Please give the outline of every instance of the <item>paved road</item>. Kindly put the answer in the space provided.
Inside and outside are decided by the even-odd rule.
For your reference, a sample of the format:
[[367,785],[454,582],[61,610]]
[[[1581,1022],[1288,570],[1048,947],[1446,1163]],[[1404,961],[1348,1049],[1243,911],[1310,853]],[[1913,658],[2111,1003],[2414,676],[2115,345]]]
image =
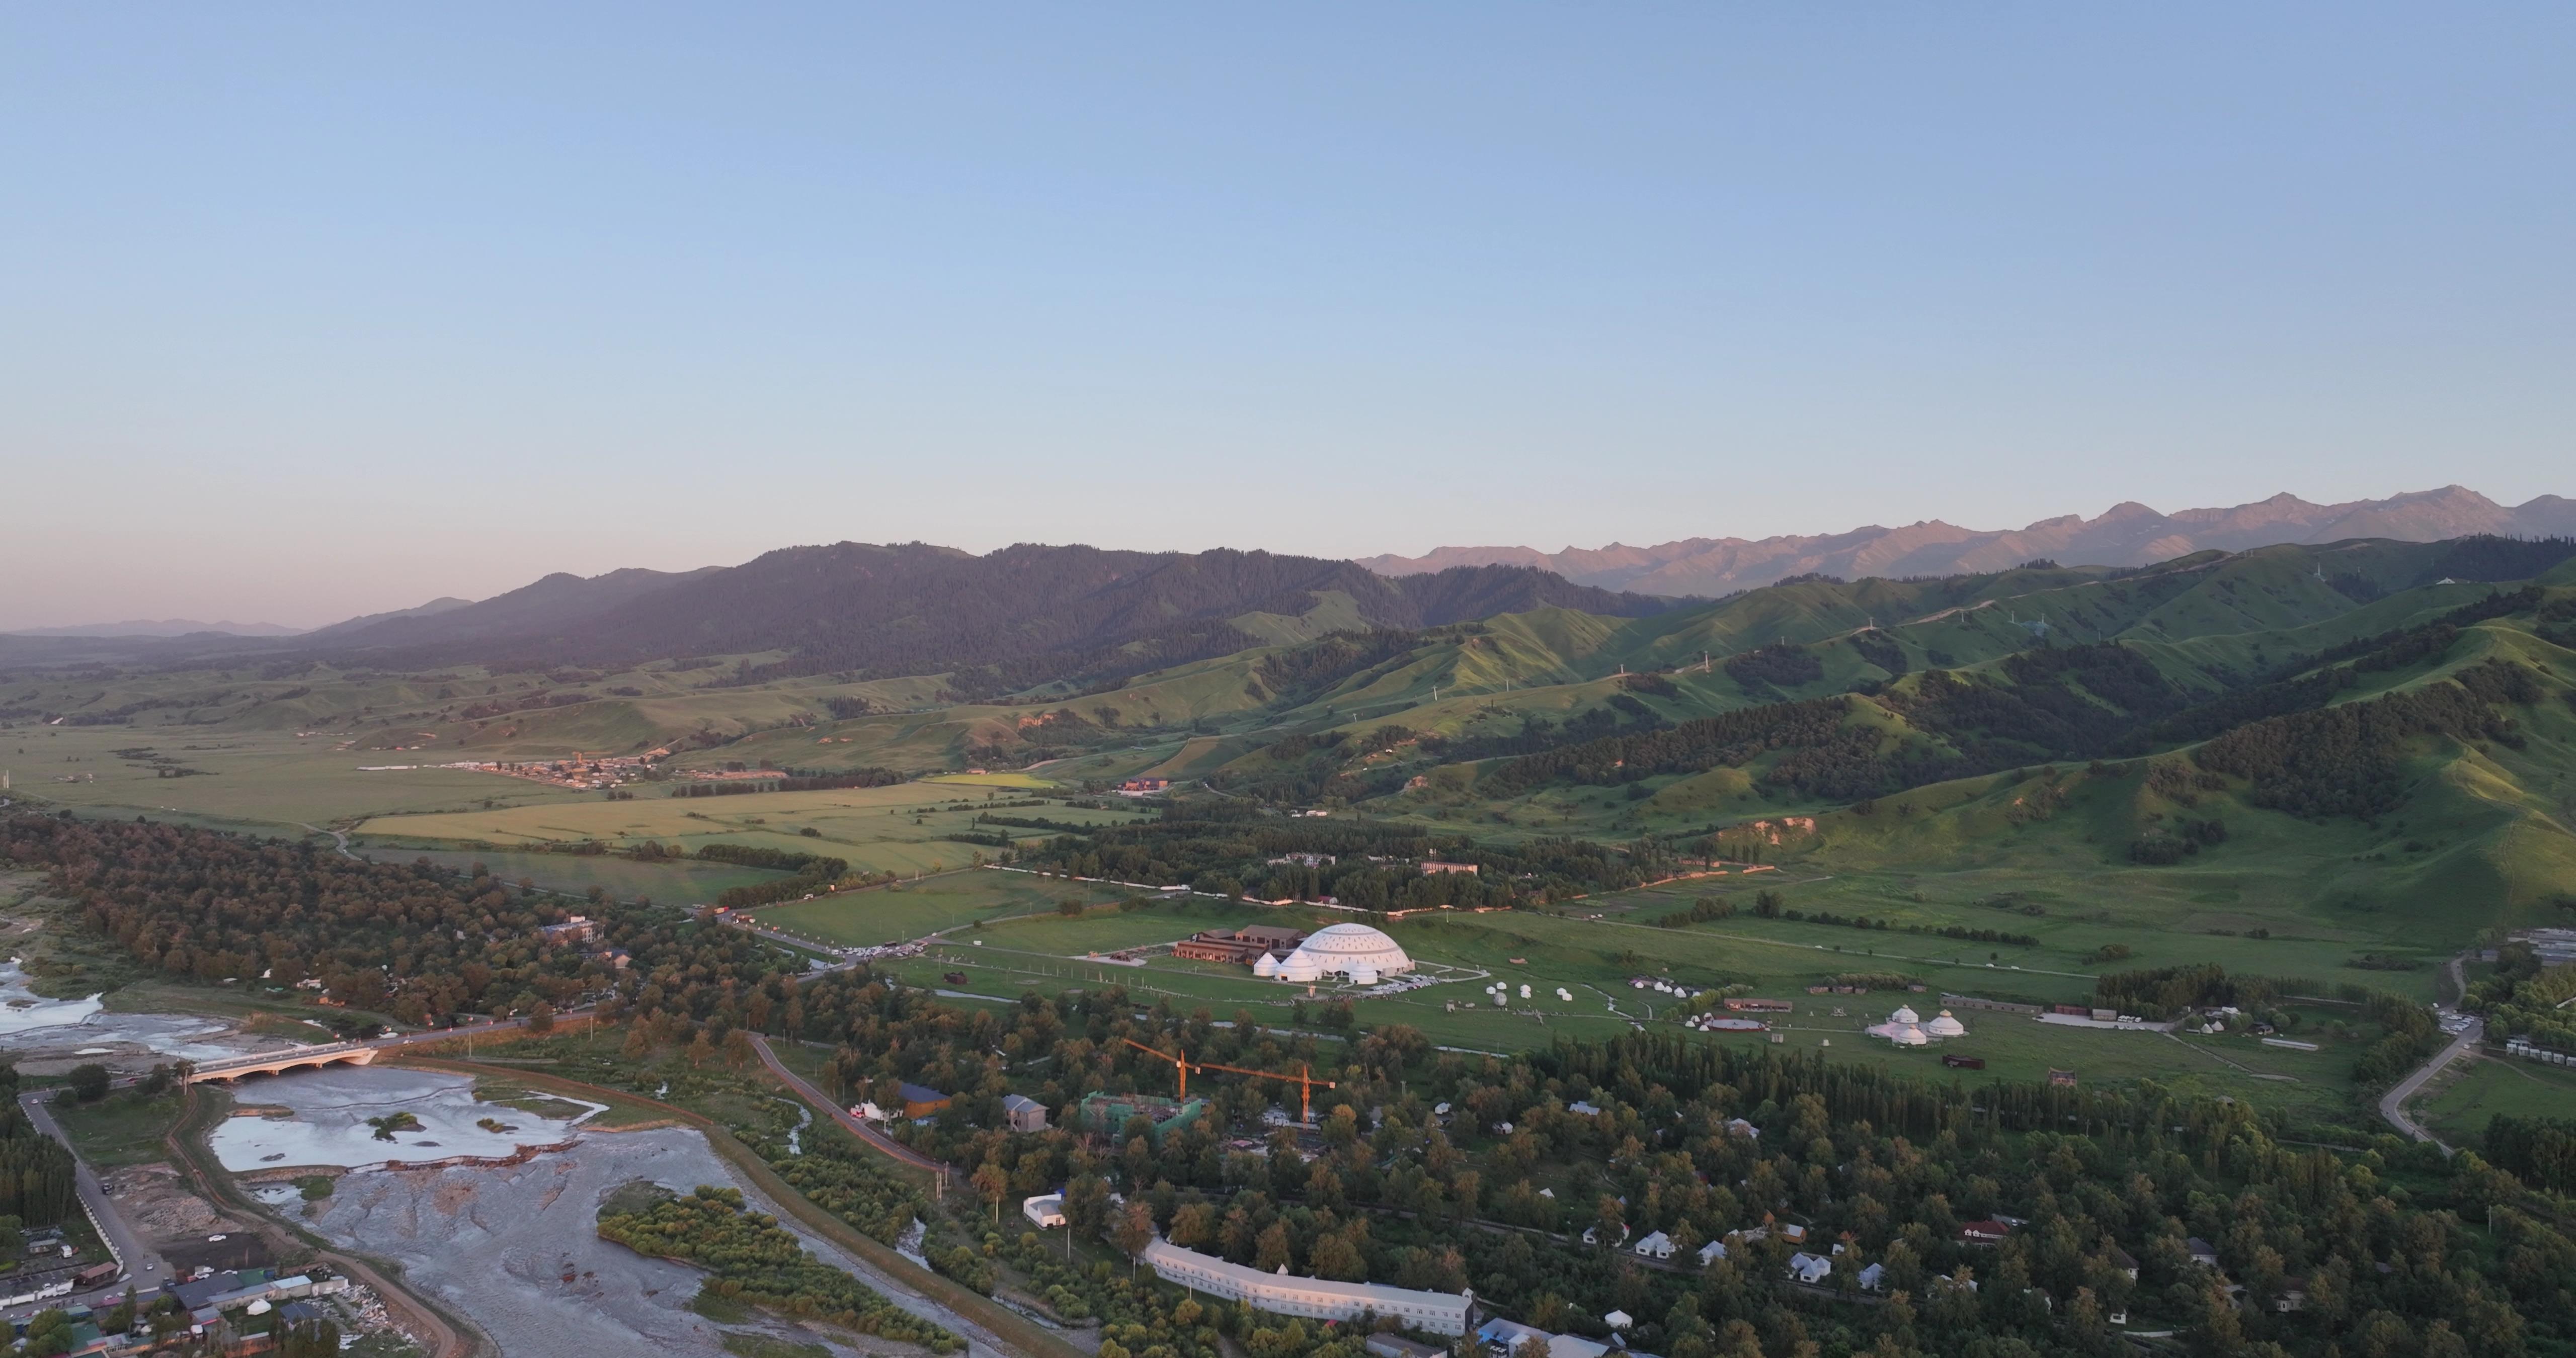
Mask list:
[[2461,1015],[2455,1009],[2456,1000],[2466,993],[2460,959],[2455,957],[2448,965],[2455,993],[2454,1001],[2435,1006],[2446,1028],[2458,1022],[2457,1036],[2443,1050],[2391,1088],[2380,1101],[2381,1116],[2402,1133],[2420,1142],[2431,1142],[2449,1153],[2453,1148],[2432,1135],[2407,1113],[2403,1105],[2434,1077],[2483,1038],[2483,1021],[2475,1016]]
[[757,1053],[768,1070],[813,1106],[826,1112],[848,1131],[891,1156],[917,1167],[943,1173],[949,1166],[923,1156],[889,1137],[849,1112],[780,1062],[764,1037],[756,1033],[749,1035]]
[[[78,1195],[94,1217],[127,1271],[119,1279],[101,1288],[13,1308],[0,1314],[11,1320],[22,1320],[44,1309],[82,1302],[113,1304],[130,1282],[138,1293],[150,1296],[169,1275],[161,1258],[125,1220],[89,1165],[73,1150]],[[37,1129],[61,1141],[70,1150],[72,1144],[52,1115],[47,1101],[32,1093],[21,1096],[20,1105]]]

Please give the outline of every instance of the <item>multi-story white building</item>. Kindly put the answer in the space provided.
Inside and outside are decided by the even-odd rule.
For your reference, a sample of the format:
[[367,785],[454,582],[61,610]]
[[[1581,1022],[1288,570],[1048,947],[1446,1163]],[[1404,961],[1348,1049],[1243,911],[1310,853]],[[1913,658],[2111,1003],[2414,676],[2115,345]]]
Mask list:
[[1220,1258],[1181,1248],[1159,1239],[1148,1245],[1141,1256],[1164,1280],[1278,1315],[1348,1321],[1367,1315],[1390,1319],[1421,1332],[1453,1336],[1466,1334],[1473,1303],[1473,1291],[1456,1294],[1267,1273]]

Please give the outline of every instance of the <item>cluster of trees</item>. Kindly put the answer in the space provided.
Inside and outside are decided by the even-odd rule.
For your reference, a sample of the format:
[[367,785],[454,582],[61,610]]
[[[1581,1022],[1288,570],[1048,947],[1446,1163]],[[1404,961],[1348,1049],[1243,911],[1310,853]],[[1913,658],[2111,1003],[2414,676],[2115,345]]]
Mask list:
[[[2456,1166],[2390,1141],[2357,1157],[2289,1146],[2250,1106],[2180,1098],[2147,1084],[2126,1092],[1998,1083],[1973,1090],[1929,1086],[1878,1070],[1659,1036],[1570,1045],[1518,1061],[1406,1052],[1391,1029],[1352,1043],[1318,1152],[1274,1136],[1265,1156],[1227,1153],[1199,1126],[1154,1138],[1139,1125],[1107,1136],[1105,1154],[1065,1134],[953,1133],[939,1149],[961,1164],[989,1165],[992,1196],[1063,1181],[1076,1228],[1139,1241],[1142,1227],[1255,1267],[1426,1287],[1474,1286],[1488,1307],[1550,1327],[1605,1337],[1611,1308],[1641,1317],[1631,1345],[1684,1358],[1763,1352],[2117,1353],[2107,1313],[2149,1307],[2206,1352],[2459,1352],[2460,1343],[2521,1353],[2573,1319],[2564,1286],[2576,1247],[2517,1212],[2518,1187],[2474,1160]],[[1846,1289],[1864,1264],[1885,1263],[1892,1287],[1879,1306],[1822,1308],[1777,1283],[1786,1241],[1742,1242],[1706,1273],[1665,1274],[1619,1264],[1618,1255],[1460,1225],[1519,1224],[1551,1231],[1666,1232],[1685,1250],[1767,1220],[1801,1220],[1814,1238],[1846,1241],[1835,1284]],[[1275,1037],[1233,1051],[1229,1032],[1159,1010],[1139,1022],[1126,1004],[1030,1000],[1022,1010],[1074,1020],[1048,1054],[1089,1057],[1073,1085],[1119,1088],[1160,1076],[1096,1042],[1125,1033],[1258,1063],[1287,1055]],[[1957,1224],[2001,1212],[2025,1221],[1999,1249],[1961,1244]],[[2497,1237],[2481,1244],[2441,1207],[2497,1205]],[[2218,1242],[2223,1274],[2190,1263],[2186,1234]],[[1242,1111],[1241,1088],[1214,1076],[1220,1111]],[[2297,1286],[2308,1309],[2283,1316],[2270,1303]],[[2391,1197],[2387,1175],[2413,1175],[2415,1191]],[[1567,1111],[1579,1099],[1603,1108],[1597,1117]]]
[[800,1135],[802,1154],[774,1158],[779,1174],[807,1198],[872,1237],[889,1244],[896,1243],[916,1217],[927,1217],[929,1204],[917,1189],[884,1168],[881,1154],[863,1148],[837,1125],[820,1121]]
[[2201,768],[2250,780],[2254,803],[2305,817],[2349,816],[2366,820],[2395,809],[2406,794],[2400,761],[2412,741],[2431,734],[2462,740],[2491,739],[2513,746],[2521,741],[2511,717],[2497,711],[2497,705],[2528,705],[2542,694],[2527,666],[2493,657],[2446,680],[2372,699],[2270,718],[2229,730],[2197,748],[2191,756]]
[[712,1273],[703,1291],[791,1316],[828,1322],[856,1332],[919,1345],[944,1355],[963,1347],[963,1341],[945,1329],[917,1319],[847,1273],[814,1260],[794,1234],[778,1227],[774,1218],[746,1211],[740,1190],[702,1186],[689,1196],[665,1198],[637,1211],[601,1211],[598,1235],[646,1256],[682,1260]]
[[1748,694],[1768,694],[1777,688],[1790,688],[1821,679],[1824,673],[1822,662],[1810,649],[1781,642],[1737,654],[1727,659],[1722,668]]
[[2576,998],[2576,967],[2545,968],[2530,943],[2516,939],[2499,947],[2496,972],[2471,984],[2463,1001],[2464,1008],[2484,1015],[2491,1032],[2506,1036],[2523,1036],[2538,1047],[2576,1055],[2576,1007],[2568,1004]]
[[[1568,837],[1548,837],[1502,848],[1453,835],[1428,836],[1417,827],[1345,820],[1283,821],[1243,802],[1183,803],[1167,806],[1159,820],[1084,828],[1023,851],[1022,861],[1053,866],[1077,875],[1150,885],[1188,885],[1198,890],[1266,899],[1337,897],[1342,903],[1373,911],[1430,908],[1504,907],[1635,884],[1670,857],[1662,849],[1638,844],[1618,849]],[[1417,865],[1423,859],[1473,863],[1478,874],[1425,874]],[[1331,855],[1335,861],[1314,866],[1268,861],[1294,854]]]
[[1603,785],[1636,782],[1661,774],[1740,766],[1771,750],[1821,747],[1836,739],[1851,711],[1851,698],[1836,696],[1745,709],[1641,734],[1610,737],[1517,758],[1486,774],[1479,788],[1504,797],[1551,782]]
[[[1428,1287],[1472,1286],[1490,1310],[1568,1331],[1606,1336],[1610,1309],[1640,1317],[1631,1345],[1678,1358],[1793,1352],[2115,1353],[2114,1309],[2170,1323],[2199,1351],[2235,1354],[2546,1352],[2576,1324],[2576,1246],[2538,1219],[2513,1169],[2470,1153],[2450,1162],[2386,1137],[2357,1154],[2290,1145],[2286,1128],[2249,1104],[2184,1097],[2154,1086],[1934,1085],[1875,1068],[1654,1033],[1501,1059],[1437,1052],[1418,1032],[1392,1025],[1339,1042],[1268,1029],[1255,1017],[1140,1009],[1122,989],[1024,999],[1010,1011],[966,1013],[862,971],[782,982],[810,1035],[837,1044],[829,1080],[854,1093],[895,1077],[937,1086],[955,1100],[932,1124],[898,1129],[916,1148],[957,1165],[997,1216],[1015,1197],[1063,1186],[1074,1228],[1133,1243],[1147,1230],[1258,1267]],[[1338,1081],[1314,1147],[1277,1132],[1253,1155],[1222,1140],[1281,1096],[1278,1086],[1209,1071],[1191,1089],[1215,1104],[1210,1116],[1157,1137],[1140,1119],[1121,1129],[1068,1126],[1085,1092],[1171,1092],[1171,1066],[1123,1045],[1127,1037],[1201,1061],[1279,1071],[1305,1064]],[[1833,1285],[1847,1288],[1866,1263],[1886,1264],[1891,1290],[1868,1308],[1826,1306],[1778,1282],[1786,1241],[1744,1242],[1707,1272],[1659,1273],[1598,1251],[1500,1229],[1664,1231],[1687,1249],[1769,1220],[1806,1223],[1811,1238],[1845,1241]],[[1044,1250],[987,1239],[979,1254],[1027,1273],[1054,1307],[1140,1327],[1122,1349],[1214,1347],[1204,1328],[1263,1339],[1274,1358],[1313,1358],[1266,1321],[1206,1307],[1183,1322],[1174,1302],[1095,1269],[1043,1268]],[[998,1098],[1016,1087],[1057,1110],[1047,1132],[1003,1132]],[[2281,992],[2279,982],[2210,975],[2183,978],[2186,993],[2255,1001]],[[2000,1248],[1962,1244],[1956,1225],[2000,1213],[2025,1221]],[[2182,1244],[2192,1234],[2217,1242],[2221,1273],[2194,1266]],[[2494,1234],[2473,1236],[2461,1222],[2494,1207]],[[2284,1315],[2271,1304],[2296,1288],[2306,1309]],[[971,1260],[940,1265],[973,1280]]]
[[1696,923],[1711,922],[1730,918],[1736,913],[1733,903],[1723,898],[1702,896],[1685,910],[1668,913],[1653,922],[1661,927],[1676,928]]
[[1904,651],[1891,636],[1875,628],[1855,633],[1846,640],[1862,659],[1894,676],[1901,676],[1908,671],[1908,662]]
[[2152,866],[2172,865],[2199,853],[2203,847],[2213,847],[2226,841],[2228,831],[2223,821],[2215,818],[2197,819],[2184,818],[2170,829],[2160,828],[2132,842],[2128,850],[2131,861]]
[[73,1160],[62,1143],[36,1129],[13,1099],[0,1113],[0,1218],[12,1218],[18,1223],[53,1224],[77,1211]]
[[[648,1007],[668,1007],[694,1020],[739,1007],[743,988],[794,964],[745,932],[693,921],[680,909],[594,898],[585,908],[605,937],[586,946],[550,945],[537,931],[566,917],[564,906],[523,880],[514,890],[477,864],[463,870],[352,859],[305,842],[262,838],[138,821],[81,821],[65,815],[0,817],[0,860],[46,869],[53,892],[82,906],[88,919],[146,969],[177,980],[292,986],[311,977],[337,1002],[419,1024],[461,1013],[523,1012],[613,987]],[[616,970],[600,953],[611,945],[628,951],[630,966]]]
[[2499,1115],[2491,1119],[2482,1135],[2482,1147],[2487,1159],[2533,1187],[2549,1192],[2563,1194],[2576,1193],[2576,1119]]
[[828,771],[789,769],[788,776],[776,781],[777,790],[785,792],[817,791],[896,786],[908,781],[905,775],[890,769],[870,766],[846,771]]
[[1420,634],[1402,630],[1375,629],[1366,631],[1336,633],[1301,646],[1282,649],[1265,656],[1253,671],[1260,682],[1276,695],[1321,693],[1369,670],[1403,663],[1427,639]]

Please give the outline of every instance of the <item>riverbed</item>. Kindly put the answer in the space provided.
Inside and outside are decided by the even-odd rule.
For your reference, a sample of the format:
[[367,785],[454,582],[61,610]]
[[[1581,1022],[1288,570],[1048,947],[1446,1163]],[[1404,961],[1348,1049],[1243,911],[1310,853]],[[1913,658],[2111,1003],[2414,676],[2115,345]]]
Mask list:
[[[238,1084],[232,1092],[237,1104],[285,1111],[286,1116],[237,1115],[214,1129],[209,1141],[224,1167],[237,1172],[280,1167],[346,1167],[425,1164],[462,1157],[503,1158],[527,1148],[560,1144],[573,1136],[579,1126],[606,1108],[603,1104],[560,1099],[578,1117],[553,1118],[474,1098],[471,1078],[395,1068],[344,1065]],[[382,1136],[369,1119],[392,1121],[407,1118]]]
[[[755,1330],[848,1353],[907,1354],[907,1347],[823,1327],[807,1331],[770,1317],[724,1328],[688,1309],[704,1274],[690,1266],[642,1257],[596,1236],[598,1203],[620,1185],[643,1178],[683,1193],[706,1183],[741,1188],[749,1204],[795,1231],[796,1221],[739,1178],[695,1130],[669,1127],[631,1132],[591,1129],[588,1117],[554,1126],[574,1144],[512,1164],[357,1170],[343,1175],[305,1223],[338,1244],[400,1263],[404,1278],[492,1334],[509,1358],[631,1358],[646,1352],[690,1358],[726,1358],[723,1330]],[[437,1131],[397,1134],[409,1156],[426,1140],[448,1142],[472,1098],[467,1077],[383,1067],[340,1067],[243,1086],[237,1098],[294,1109],[295,1121],[308,1128],[293,1154],[348,1151],[348,1159],[305,1162],[382,1164],[387,1157],[363,1120],[396,1108],[414,1112]],[[851,1272],[904,1308],[970,1338],[970,1358],[1004,1358],[980,1333],[894,1278],[798,1230],[817,1259]],[[479,1116],[498,1114],[529,1129],[513,1139],[529,1142],[535,1129],[525,1115],[483,1103]],[[462,1152],[448,1144],[426,1148],[425,1159]]]
[[100,994],[78,999],[47,999],[34,994],[17,958],[0,964],[0,1047],[21,1060],[101,1059],[140,1052],[175,1060],[207,1061],[287,1044],[235,1035],[231,1024],[213,1018],[175,1014],[112,1013],[105,1010]]

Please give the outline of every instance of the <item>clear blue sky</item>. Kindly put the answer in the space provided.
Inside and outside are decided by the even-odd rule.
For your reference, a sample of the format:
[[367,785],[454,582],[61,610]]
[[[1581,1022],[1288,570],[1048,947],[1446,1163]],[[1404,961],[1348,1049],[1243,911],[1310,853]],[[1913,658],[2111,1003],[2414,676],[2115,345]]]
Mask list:
[[445,594],[488,595],[550,570],[729,563],[792,542],[923,539],[982,549],[1018,540],[1352,554],[1501,541],[1551,547],[1944,519],[1991,527],[2138,498],[2166,510],[2292,492],[2334,500],[2461,482],[2508,501],[2576,488],[2576,6],[2372,5],[620,5],[13,5],[0,18],[0,627],[184,615],[307,624]]

